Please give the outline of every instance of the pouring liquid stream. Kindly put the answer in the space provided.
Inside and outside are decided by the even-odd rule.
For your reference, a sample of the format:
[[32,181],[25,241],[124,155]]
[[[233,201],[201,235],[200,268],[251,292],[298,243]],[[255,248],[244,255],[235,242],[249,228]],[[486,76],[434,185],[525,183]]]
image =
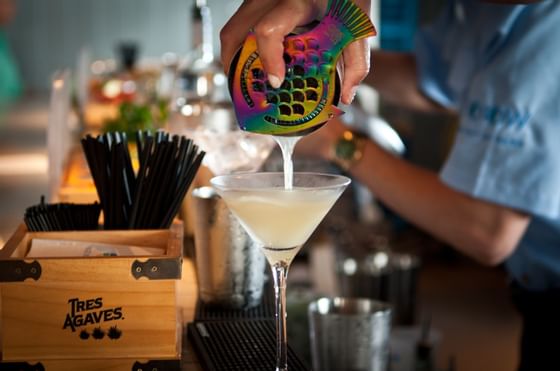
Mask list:
[[296,144],[301,138],[301,136],[274,136],[275,141],[276,141],[281,149],[283,158],[284,184],[284,188],[287,190],[293,190],[293,166],[292,155]]

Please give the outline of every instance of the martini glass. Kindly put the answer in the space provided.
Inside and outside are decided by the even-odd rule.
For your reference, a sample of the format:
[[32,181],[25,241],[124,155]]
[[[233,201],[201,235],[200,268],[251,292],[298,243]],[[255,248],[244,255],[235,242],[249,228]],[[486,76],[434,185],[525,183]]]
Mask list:
[[275,371],[287,371],[286,296],[286,282],[289,265],[301,247],[307,240],[350,182],[349,178],[343,176],[317,173],[293,173],[293,188],[289,190],[284,188],[284,173],[254,173],[223,175],[212,178],[211,183],[252,238],[260,244],[273,272],[275,296],[277,350]]

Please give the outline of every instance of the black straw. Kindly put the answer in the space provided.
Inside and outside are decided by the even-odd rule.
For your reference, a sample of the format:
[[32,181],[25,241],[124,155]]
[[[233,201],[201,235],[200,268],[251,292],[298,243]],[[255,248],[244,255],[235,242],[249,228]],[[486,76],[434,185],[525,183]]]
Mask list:
[[169,133],[158,131],[153,135],[148,131],[138,131],[135,138],[140,167],[135,175],[128,146],[128,139],[124,133],[107,133],[94,138],[88,135],[81,142],[103,210],[105,229],[146,229],[169,228],[200,166],[205,153],[198,148],[189,138],[175,135],[170,137]]
[[96,202],[92,204],[82,204],[64,203],[46,204],[43,197],[40,203],[27,208],[24,214],[24,221],[29,231],[62,231],[85,230],[94,230],[98,229],[98,222],[101,209],[100,204]]

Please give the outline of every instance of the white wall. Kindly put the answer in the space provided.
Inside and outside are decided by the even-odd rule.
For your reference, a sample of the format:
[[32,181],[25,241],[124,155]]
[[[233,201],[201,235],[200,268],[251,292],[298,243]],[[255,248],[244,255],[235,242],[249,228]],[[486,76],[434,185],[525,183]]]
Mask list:
[[[141,57],[158,57],[167,52],[174,52],[181,55],[187,52],[190,46],[190,11],[193,0],[17,0],[18,14],[8,29],[8,37],[22,74],[27,89],[32,91],[48,89],[51,74],[57,69],[65,67],[74,68],[81,47],[88,47],[93,59],[110,58],[115,57],[114,47],[120,40],[137,40],[141,46]],[[214,44],[217,53],[219,48],[218,31],[240,4],[241,0],[208,0],[213,15],[215,32]]]

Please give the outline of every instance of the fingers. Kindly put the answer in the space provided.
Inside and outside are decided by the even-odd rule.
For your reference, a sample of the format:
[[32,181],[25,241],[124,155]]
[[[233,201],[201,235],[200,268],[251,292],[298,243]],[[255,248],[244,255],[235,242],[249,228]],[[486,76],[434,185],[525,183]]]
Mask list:
[[[352,43],[344,50],[342,58],[344,67],[342,77],[342,84],[341,101],[345,104],[351,104],[355,96],[358,87],[361,82],[367,75],[370,69],[370,52],[367,39],[363,39]],[[369,15],[371,8],[371,0],[354,0],[355,3],[365,12]],[[373,34],[377,34],[375,30]]]
[[341,101],[345,104],[351,104],[354,98],[357,89],[362,80],[366,77],[369,72],[370,66],[370,58],[369,47],[367,41],[362,39],[352,43],[343,51],[344,73],[342,79]]
[[[230,19],[222,29],[220,34],[221,44],[221,60],[226,72],[236,51],[244,41],[249,29],[254,28],[260,57],[271,85],[276,88],[280,86],[285,76],[285,65],[282,55],[284,50],[283,39],[298,26],[307,24],[323,11],[324,0],[245,0],[238,10]],[[369,49],[366,40],[360,40],[349,45],[343,53],[344,67],[344,73],[342,83],[342,94],[341,99],[344,104],[351,104],[359,83],[363,80],[369,71]],[[369,11],[369,0],[359,0],[359,5]]]
[[267,73],[270,84],[275,88],[279,87],[284,79],[285,75],[285,64],[283,59],[284,43],[283,45],[284,37],[294,30],[298,26],[309,23],[316,16],[316,10],[312,2],[308,1],[294,0],[279,0],[276,4],[267,14],[263,16],[255,26],[255,33],[260,56],[264,69]]
[[230,63],[239,47],[241,46],[249,31],[261,17],[269,11],[276,2],[276,0],[245,0],[232,17],[228,21],[220,31],[221,53],[221,61],[226,73],[228,72]]

